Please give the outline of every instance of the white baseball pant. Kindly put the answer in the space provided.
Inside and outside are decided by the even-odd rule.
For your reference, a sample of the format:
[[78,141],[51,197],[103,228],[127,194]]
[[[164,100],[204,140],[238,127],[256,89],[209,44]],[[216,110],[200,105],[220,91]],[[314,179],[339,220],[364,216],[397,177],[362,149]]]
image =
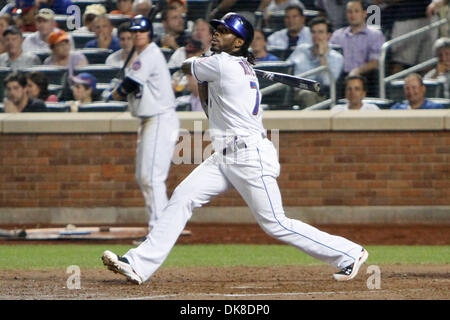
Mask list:
[[179,129],[180,124],[174,108],[168,111],[148,118],[142,118],[138,133],[136,157],[136,170],[135,172],[136,180],[144,196],[148,218],[149,230],[154,226],[155,222],[160,216],[168,201],[166,187],[165,183],[167,179],[174,151],[175,145],[178,139]]
[[[148,236],[146,241],[136,248],[129,250],[125,255],[135,272],[145,281],[161,266],[190,218],[193,210],[209,202],[211,198],[233,187],[237,190],[246,202],[258,223],[266,233],[278,239],[294,246],[306,253],[320,260],[328,263],[340,269],[352,264],[360,255],[362,247],[344,238],[328,234],[300,221],[286,217],[282,205],[281,195],[276,179],[279,174],[280,168],[275,147],[269,140],[260,138],[239,138],[234,147],[230,145],[231,152],[224,155],[217,151],[200,165],[176,188],[163,213]],[[236,146],[244,141],[246,146],[238,150]]]

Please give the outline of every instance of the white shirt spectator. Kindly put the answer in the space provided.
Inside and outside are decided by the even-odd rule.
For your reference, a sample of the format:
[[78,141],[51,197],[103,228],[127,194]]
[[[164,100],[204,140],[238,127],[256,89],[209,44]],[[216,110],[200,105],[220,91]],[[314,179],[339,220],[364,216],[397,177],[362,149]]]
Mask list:
[[[267,40],[267,45],[268,49],[272,48],[281,49],[289,49],[289,41],[288,30],[289,29],[285,28],[270,35]],[[312,40],[311,33],[309,27],[304,26],[299,33],[298,38],[296,45],[305,44],[312,44]]]
[[105,62],[105,64],[110,66],[122,68],[125,61],[122,56],[123,50],[124,49],[117,50],[119,51],[114,52],[108,56]]
[[[43,40],[39,31],[36,31],[26,36],[22,45],[23,50],[26,52],[35,52],[50,51],[50,48],[47,42],[47,39]],[[68,33],[69,38],[69,42],[71,49],[71,50],[75,50],[74,42],[72,36]],[[56,32],[60,29],[54,27],[53,31]]]
[[[373,104],[363,102],[363,104],[359,111],[377,111],[381,109],[377,106]],[[346,111],[350,110],[348,104],[339,104],[341,105],[337,105],[333,106],[331,110],[336,111]]]

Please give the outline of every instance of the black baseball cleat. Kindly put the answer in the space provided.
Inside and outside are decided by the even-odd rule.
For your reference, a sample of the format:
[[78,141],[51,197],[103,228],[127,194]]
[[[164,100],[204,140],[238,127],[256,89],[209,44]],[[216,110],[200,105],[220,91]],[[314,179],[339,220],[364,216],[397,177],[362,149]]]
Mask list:
[[368,257],[368,251],[363,248],[361,251],[361,255],[358,260],[354,263],[344,268],[340,271],[334,274],[333,276],[336,281],[347,281],[353,279],[357,274],[362,264],[364,264]]
[[102,255],[102,259],[103,263],[107,268],[115,273],[118,273],[126,277],[130,281],[134,283],[139,285],[143,283],[143,282],[140,276],[136,274],[126,258],[121,257],[110,251],[106,250]]

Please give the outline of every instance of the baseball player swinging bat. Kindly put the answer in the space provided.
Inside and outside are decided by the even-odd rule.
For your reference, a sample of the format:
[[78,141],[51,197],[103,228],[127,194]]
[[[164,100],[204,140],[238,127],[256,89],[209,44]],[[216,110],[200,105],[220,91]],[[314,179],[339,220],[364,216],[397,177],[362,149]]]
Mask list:
[[258,77],[266,79],[271,81],[278,82],[291,86],[310,91],[316,92],[320,92],[320,83],[316,81],[280,73],[272,72],[257,69],[253,69]]

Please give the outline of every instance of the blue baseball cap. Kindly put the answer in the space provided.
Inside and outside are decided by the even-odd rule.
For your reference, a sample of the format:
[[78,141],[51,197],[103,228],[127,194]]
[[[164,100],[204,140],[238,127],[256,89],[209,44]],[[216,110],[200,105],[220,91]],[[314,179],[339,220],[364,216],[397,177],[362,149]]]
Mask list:
[[84,72],[72,77],[72,82],[78,84],[89,85],[92,89],[94,92],[96,89],[96,85],[97,81],[96,77],[89,73],[85,72]]
[[215,29],[220,25],[224,26],[246,42],[248,45],[252,42],[254,35],[254,31],[253,27],[249,21],[242,16],[237,14],[233,12],[230,12],[223,16],[221,20],[214,19],[209,22]]

